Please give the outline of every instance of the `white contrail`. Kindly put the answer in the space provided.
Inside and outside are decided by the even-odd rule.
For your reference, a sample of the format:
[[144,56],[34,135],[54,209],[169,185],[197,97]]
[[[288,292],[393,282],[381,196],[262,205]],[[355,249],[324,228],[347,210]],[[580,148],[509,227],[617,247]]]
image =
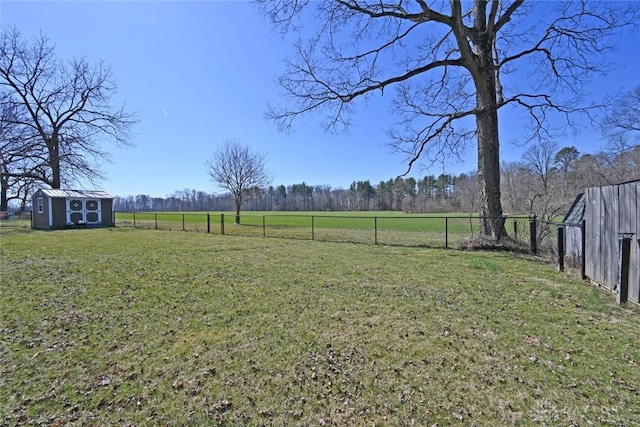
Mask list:
[[162,103],[160,103],[161,108],[163,113],[165,117],[168,117],[168,114]]

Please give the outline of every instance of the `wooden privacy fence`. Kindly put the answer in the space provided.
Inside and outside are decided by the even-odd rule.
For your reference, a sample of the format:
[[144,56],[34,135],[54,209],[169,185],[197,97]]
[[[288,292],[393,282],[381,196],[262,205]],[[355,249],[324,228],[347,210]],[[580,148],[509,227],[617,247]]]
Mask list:
[[583,194],[579,195],[563,222],[545,221],[533,218],[535,226],[531,231],[532,253],[542,256],[557,264],[559,269],[563,270],[567,261],[571,267],[580,268],[582,278],[590,280],[617,294],[619,303],[630,301],[640,304],[640,180],[611,186],[590,188]]
[[584,218],[586,226],[585,235],[586,242],[585,249],[585,273],[589,279],[617,293],[624,303],[624,293],[626,292],[629,300],[640,304],[640,181],[635,181],[612,186],[590,188],[585,191],[585,207]]

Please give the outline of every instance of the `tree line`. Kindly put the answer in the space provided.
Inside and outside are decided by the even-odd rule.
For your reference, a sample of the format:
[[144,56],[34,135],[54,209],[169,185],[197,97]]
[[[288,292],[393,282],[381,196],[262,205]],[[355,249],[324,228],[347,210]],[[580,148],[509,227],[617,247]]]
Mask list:
[[[554,142],[545,142],[527,147],[519,161],[505,162],[501,165],[502,199],[506,214],[536,215],[541,218],[552,219],[564,214],[577,196],[586,188],[640,179],[640,145],[625,143],[611,143],[604,149],[594,154],[579,152],[574,146],[560,147]],[[354,181],[348,188],[333,188],[327,185],[310,185],[304,182],[290,185],[269,186],[252,190],[242,208],[247,211],[401,211],[409,213],[472,213],[478,210],[477,173],[471,172],[458,174],[427,175],[419,179],[411,177],[396,177],[374,184],[369,180]],[[234,197],[229,193],[217,194],[185,188],[165,197],[152,197],[147,195],[127,196],[116,196],[114,202],[116,211],[231,211],[235,209]]]
[[[432,202],[442,205],[437,211],[445,212],[451,209],[445,209],[452,201],[444,202],[453,197],[456,182],[469,179],[466,174],[456,175],[442,174],[438,176],[427,176],[419,181],[413,178],[396,177],[373,186],[369,180],[353,182],[348,189],[336,188],[326,185],[310,185],[304,182],[298,184],[273,186],[253,189],[243,204],[243,209],[250,211],[350,211],[393,210],[410,212],[437,209]],[[202,211],[235,210],[236,204],[233,195],[229,193],[215,194],[193,189],[183,189],[175,192],[165,198],[142,195],[121,197],[117,195],[114,200],[116,210],[125,211]]]

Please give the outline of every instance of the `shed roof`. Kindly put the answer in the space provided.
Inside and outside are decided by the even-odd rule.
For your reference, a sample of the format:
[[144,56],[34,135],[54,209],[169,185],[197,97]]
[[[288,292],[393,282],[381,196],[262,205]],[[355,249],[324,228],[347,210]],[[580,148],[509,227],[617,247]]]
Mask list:
[[104,191],[98,190],[73,190],[51,189],[42,189],[41,192],[45,195],[49,197],[56,198],[82,198],[105,199],[112,199],[113,197],[108,193]]
[[583,193],[576,197],[573,204],[567,213],[563,221],[564,223],[571,224],[581,224],[584,218],[585,206],[585,194]]

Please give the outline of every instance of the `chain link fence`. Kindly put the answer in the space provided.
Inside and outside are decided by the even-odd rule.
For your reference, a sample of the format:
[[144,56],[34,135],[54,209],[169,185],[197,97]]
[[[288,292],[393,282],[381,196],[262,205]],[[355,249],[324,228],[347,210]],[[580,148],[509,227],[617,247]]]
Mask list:
[[[392,245],[415,247],[457,248],[465,242],[480,236],[481,218],[477,216],[393,216],[317,215],[275,214],[263,215],[241,214],[240,224],[235,224],[235,215],[227,214],[193,213],[120,213],[116,214],[116,225],[150,229],[188,231],[241,236],[257,236],[339,242]],[[525,244],[529,243],[530,222],[528,217],[520,216],[503,217],[506,234],[514,240]]]

